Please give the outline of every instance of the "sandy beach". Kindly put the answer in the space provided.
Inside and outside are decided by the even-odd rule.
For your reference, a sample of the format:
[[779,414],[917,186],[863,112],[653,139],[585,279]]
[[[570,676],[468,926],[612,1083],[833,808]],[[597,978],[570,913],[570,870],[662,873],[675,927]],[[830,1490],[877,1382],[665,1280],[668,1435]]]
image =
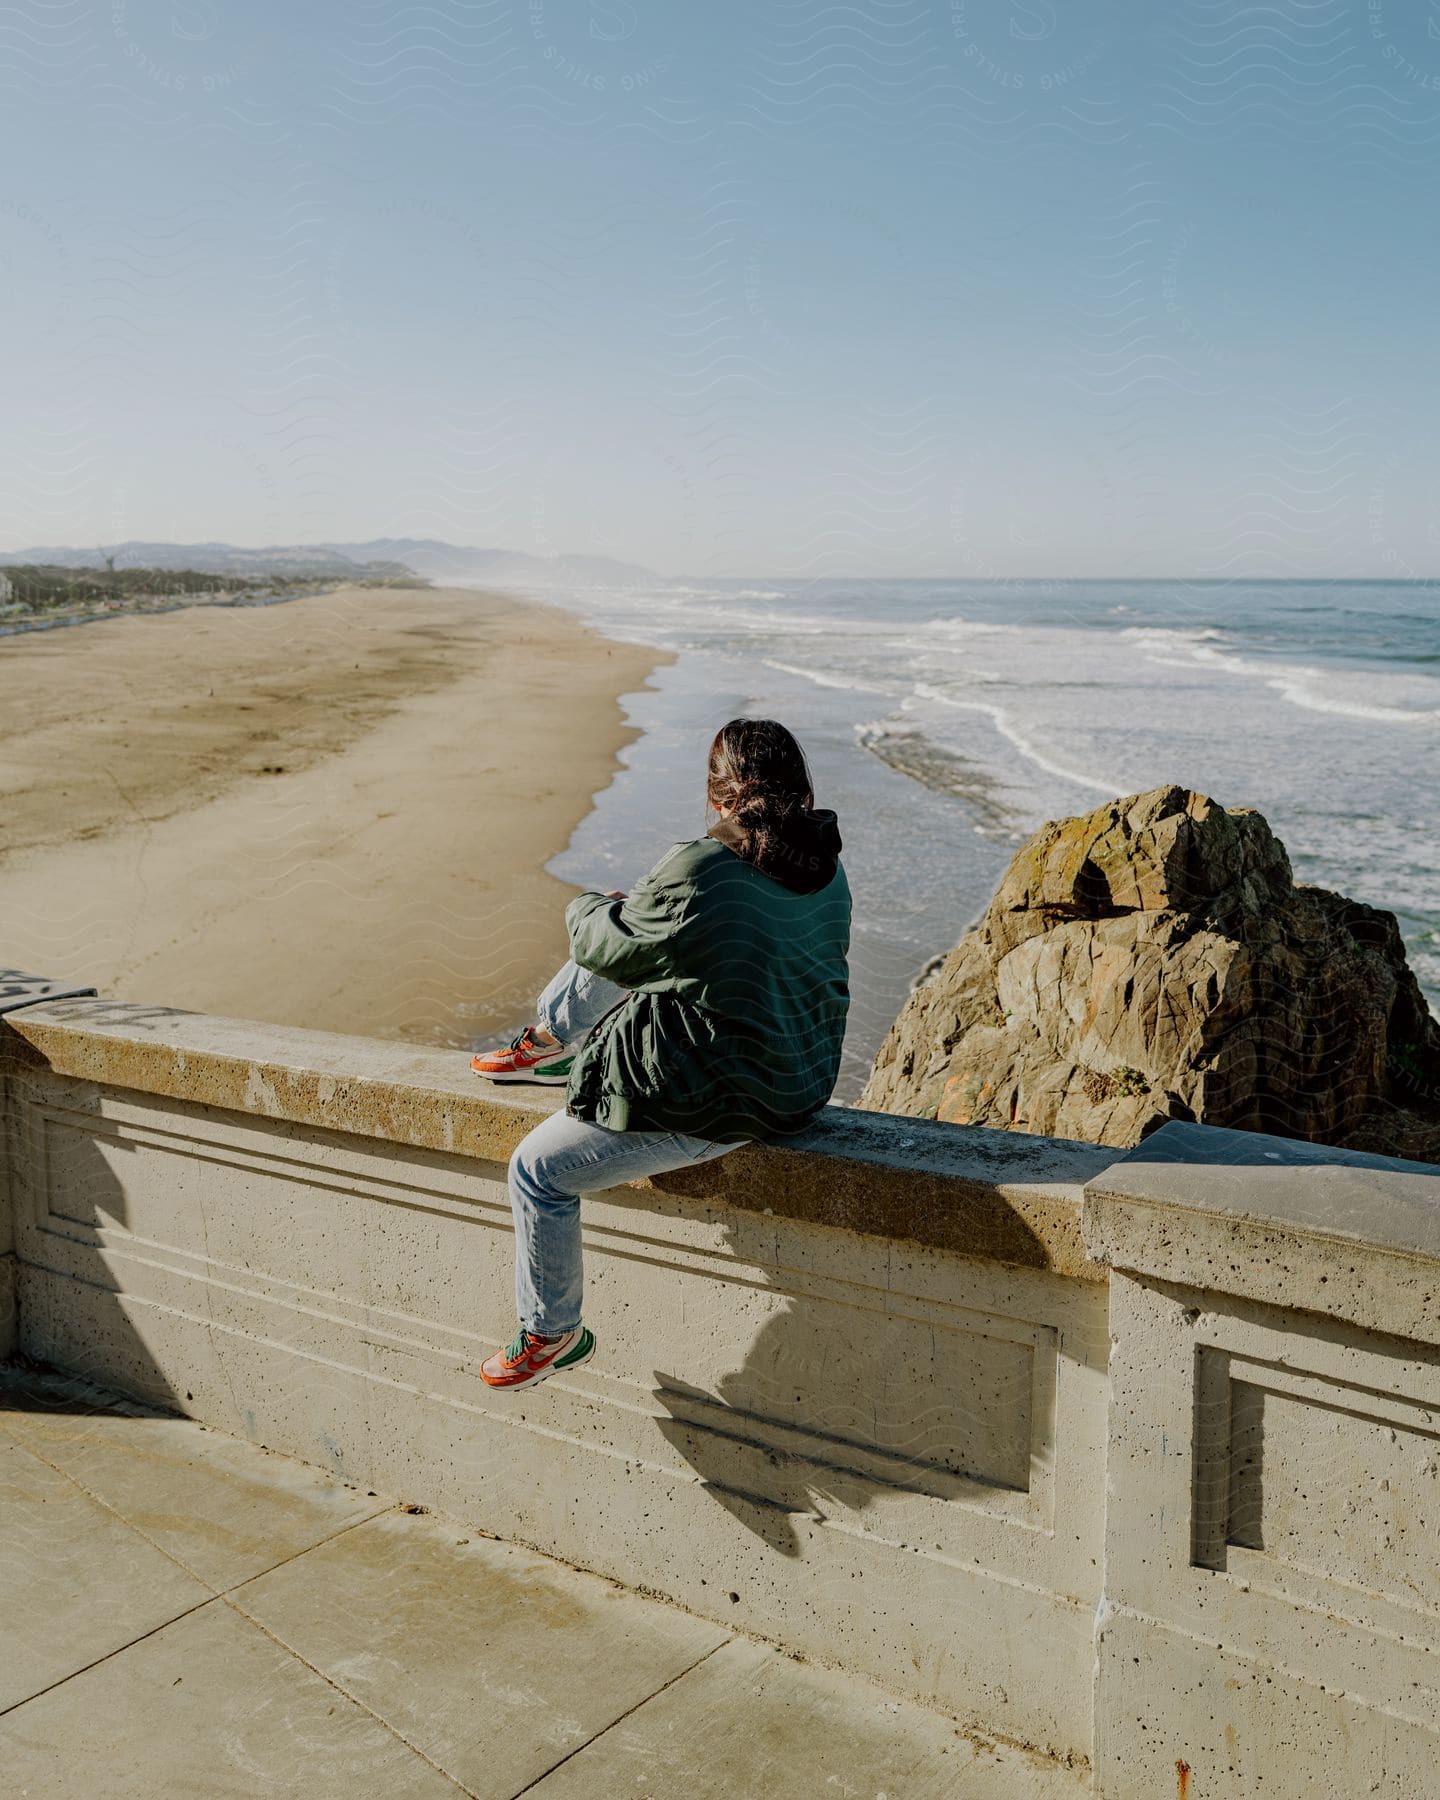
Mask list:
[[560,610],[463,590],[348,588],[266,608],[195,608],[0,641],[0,963],[95,986],[105,995],[275,1022],[457,1046],[528,1017],[534,992],[565,952],[563,909],[574,890],[543,872],[611,776],[628,732],[618,697],[642,685],[661,654],[600,637]]

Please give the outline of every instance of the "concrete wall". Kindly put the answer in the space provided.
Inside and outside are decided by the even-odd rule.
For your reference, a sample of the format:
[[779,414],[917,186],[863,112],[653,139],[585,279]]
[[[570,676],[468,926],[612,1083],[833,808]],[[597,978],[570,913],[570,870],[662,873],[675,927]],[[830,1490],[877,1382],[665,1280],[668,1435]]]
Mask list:
[[1428,1796],[1440,1794],[1440,1169],[1198,1126],[1172,1125],[1088,1186],[1086,1241],[1114,1269],[1105,1597],[1097,1638],[1096,1780],[1105,1795],[1175,1794],[1182,1767],[1190,1796]]
[[[14,1187],[8,1159],[10,1135],[0,1128],[0,1362],[13,1357],[19,1347],[17,1297],[17,1264],[14,1241],[14,1209],[10,1199]],[[46,1002],[78,995],[93,996],[93,988],[53,981],[17,970],[0,968],[0,1022],[5,1015]],[[4,1038],[0,1035],[0,1057],[4,1052]],[[0,582],[0,599],[4,583]]]
[[1048,1140],[834,1110],[793,1150],[746,1148],[716,1163],[586,1200],[587,1317],[602,1341],[594,1363],[522,1396],[491,1395],[475,1365],[513,1326],[506,1158],[555,1097],[489,1090],[453,1055],[80,998],[25,1006],[0,1024],[8,1183],[21,1350],[546,1551],[934,1704],[964,1722],[1083,1764],[1110,1798],[1430,1794],[1440,1757],[1440,1172],[1237,1133],[1170,1125],[1129,1156]]
[[1081,1185],[1107,1152],[835,1112],[800,1152],[747,1148],[719,1163],[586,1200],[587,1316],[602,1345],[592,1365],[521,1396],[494,1395],[477,1379],[478,1360],[513,1334],[512,1241],[503,1166],[515,1143],[557,1099],[494,1091],[469,1074],[464,1057],[86,1000],[29,1008],[10,1019],[9,1118],[23,1350],[32,1355],[591,1568],[1059,1755],[1089,1758],[1093,1632],[1101,1566],[1107,1341],[1105,1276],[1080,1245]]

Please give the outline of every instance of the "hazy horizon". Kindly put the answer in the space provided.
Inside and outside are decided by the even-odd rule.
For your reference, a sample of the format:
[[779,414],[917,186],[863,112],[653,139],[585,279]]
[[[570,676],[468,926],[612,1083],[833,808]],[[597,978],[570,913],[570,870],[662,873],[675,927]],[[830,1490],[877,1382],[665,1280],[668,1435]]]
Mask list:
[[[761,580],[821,581],[840,580],[858,584],[913,583],[975,587],[1072,586],[1153,586],[1169,584],[1188,586],[1381,586],[1433,588],[1440,579],[1436,576],[1348,576],[1270,575],[1190,576],[1172,572],[1102,573],[1092,575],[1019,573],[987,578],[953,571],[913,576],[886,572],[784,577],[774,569],[754,568],[723,574],[686,570],[660,570],[608,552],[573,550],[529,552],[508,545],[460,545],[437,539],[429,540],[455,550],[507,556],[539,555],[559,563],[587,558],[609,559],[667,583],[701,580],[724,584]],[[180,540],[141,536],[94,546],[98,557],[136,543],[171,549],[206,546],[247,552],[339,548],[347,550],[370,545],[403,544],[398,534],[381,534],[367,539],[324,539],[247,543],[211,536]],[[82,543],[57,544],[0,548],[0,558],[8,558],[25,549],[45,549],[77,554],[90,549]],[[444,576],[430,576],[432,583],[443,586]],[[397,551],[392,560],[404,561]]]
[[1440,44],[1418,10],[1326,0],[1293,16],[1227,6],[1155,11],[1132,0],[1080,17],[1040,0],[977,6],[958,0],[682,12],[653,0],[543,0],[225,8],[211,0],[82,0],[62,10],[23,0],[0,41],[12,179],[0,202],[0,268],[14,357],[0,442],[0,547],[205,539],[255,547],[404,535],[544,555],[609,555],[671,575],[901,579],[1429,579],[1440,576],[1440,490],[1423,393],[1433,385],[1435,259],[1423,221],[1440,138]]

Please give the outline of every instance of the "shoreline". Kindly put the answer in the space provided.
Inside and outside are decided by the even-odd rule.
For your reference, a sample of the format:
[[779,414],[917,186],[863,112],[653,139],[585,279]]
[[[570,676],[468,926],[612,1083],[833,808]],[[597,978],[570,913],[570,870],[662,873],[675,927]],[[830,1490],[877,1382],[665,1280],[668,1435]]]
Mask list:
[[0,642],[0,898],[6,917],[4,961],[46,976],[94,985],[109,997],[456,1048],[524,1022],[539,987],[565,954],[564,907],[576,889],[547,871],[619,768],[619,751],[638,736],[620,702],[669,659],[666,652],[607,638],[558,606],[472,589],[338,588],[264,607],[191,607],[111,618],[109,632],[25,632]]

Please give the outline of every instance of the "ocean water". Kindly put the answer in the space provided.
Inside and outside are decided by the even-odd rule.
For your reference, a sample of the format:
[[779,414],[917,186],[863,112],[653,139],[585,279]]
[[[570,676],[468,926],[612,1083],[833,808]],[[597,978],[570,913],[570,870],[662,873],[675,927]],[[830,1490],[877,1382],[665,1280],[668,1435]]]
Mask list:
[[609,634],[659,646],[676,656],[626,708],[643,735],[553,871],[582,885],[627,886],[673,841],[703,830],[703,755],[716,726],[738,712],[779,716],[795,730],[810,754],[819,802],[839,810],[856,906],[852,1024],[838,1097],[850,1099],[918,971],[973,923],[1018,843],[1044,820],[1088,810],[1105,799],[1174,781],[1204,791],[1223,804],[1256,806],[1287,845],[1297,877],[1395,911],[1431,1007],[1440,1007],[1440,592],[1422,584],[1118,582],[788,582],[775,580],[548,593]]

